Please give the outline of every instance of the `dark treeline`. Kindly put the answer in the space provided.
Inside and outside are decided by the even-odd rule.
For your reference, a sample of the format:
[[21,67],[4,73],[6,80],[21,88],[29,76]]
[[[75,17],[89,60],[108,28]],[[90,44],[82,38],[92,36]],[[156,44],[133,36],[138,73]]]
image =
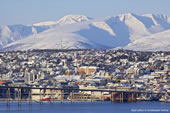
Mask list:
[[[170,51],[140,51],[126,50],[122,49],[116,50],[105,50],[91,49],[34,49],[32,50],[27,50],[21,51],[23,50],[9,51],[1,51],[0,53],[12,53],[17,52],[21,53],[30,52],[63,52],[78,51],[92,51],[90,50],[95,51],[108,51],[123,52],[128,53],[128,55],[133,54],[131,53],[136,53],[137,55],[142,56],[142,57],[146,55],[150,55],[156,53],[154,54],[159,54],[164,53],[166,55],[170,55]],[[126,57],[125,55],[124,57]]]
[[20,51],[22,50],[12,51],[1,51],[0,53],[12,53],[17,52],[21,53],[30,52],[63,52],[76,51],[86,51],[91,49],[32,49],[34,50]]
[[90,49],[35,49],[31,51],[34,52],[63,52],[76,51],[85,51]]

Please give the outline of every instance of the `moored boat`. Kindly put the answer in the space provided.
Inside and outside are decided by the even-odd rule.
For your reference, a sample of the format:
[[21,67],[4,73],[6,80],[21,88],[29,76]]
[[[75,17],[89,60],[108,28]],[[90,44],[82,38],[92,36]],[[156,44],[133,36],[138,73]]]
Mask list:
[[51,97],[47,95],[41,99],[44,101],[50,101],[51,99]]
[[141,97],[137,97],[136,100],[139,101],[152,101],[152,97],[140,96]]
[[166,94],[162,96],[159,100],[161,102],[170,102],[170,95]]

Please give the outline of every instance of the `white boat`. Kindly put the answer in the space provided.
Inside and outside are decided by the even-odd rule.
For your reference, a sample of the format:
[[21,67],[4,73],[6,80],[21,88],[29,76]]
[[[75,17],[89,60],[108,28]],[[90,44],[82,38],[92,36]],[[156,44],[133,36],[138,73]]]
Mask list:
[[164,95],[158,100],[161,102],[170,102],[170,97],[167,93],[166,95]]
[[151,101],[152,99],[152,97],[141,96],[136,98],[138,102],[139,101]]
[[137,97],[137,99],[136,97],[137,101],[144,101],[144,98],[142,97]]

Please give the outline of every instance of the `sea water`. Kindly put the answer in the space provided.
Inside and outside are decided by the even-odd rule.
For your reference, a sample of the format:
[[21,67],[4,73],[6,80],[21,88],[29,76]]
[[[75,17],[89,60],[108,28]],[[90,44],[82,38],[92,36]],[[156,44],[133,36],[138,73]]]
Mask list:
[[0,102],[0,113],[170,113],[170,103],[152,102],[133,102],[117,103],[103,102],[105,103],[97,102],[92,103],[90,102],[82,102],[84,103],[78,102],[73,102],[75,103],[68,102],[64,102],[64,104],[62,104],[59,102],[55,102],[52,104],[48,102],[45,102],[42,104],[34,102],[30,106],[28,102],[22,102],[21,107],[20,105],[19,107],[17,102],[11,102],[9,107],[6,104],[6,102]]

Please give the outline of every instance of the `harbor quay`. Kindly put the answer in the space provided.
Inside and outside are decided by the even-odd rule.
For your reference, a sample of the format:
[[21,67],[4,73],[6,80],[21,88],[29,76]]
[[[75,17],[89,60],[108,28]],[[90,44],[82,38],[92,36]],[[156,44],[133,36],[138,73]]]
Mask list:
[[[155,92],[134,90],[126,89],[86,89],[66,88],[51,88],[31,87],[12,87],[0,86],[0,101],[6,101],[7,106],[9,106],[11,101],[17,101],[19,106],[21,105],[22,101],[28,101],[30,106],[32,103],[33,102],[37,102],[41,104],[43,104],[43,102],[48,101],[51,103],[53,103],[56,101],[60,101],[63,105],[64,103],[64,101],[69,101],[72,103],[75,101],[79,101],[83,102],[84,101],[88,101],[93,102],[98,101],[105,102],[103,101],[118,102],[127,102],[146,101],[152,101],[151,96],[152,98],[155,94],[158,98],[166,94],[163,92]],[[142,98],[140,97],[144,96],[147,98]]]

